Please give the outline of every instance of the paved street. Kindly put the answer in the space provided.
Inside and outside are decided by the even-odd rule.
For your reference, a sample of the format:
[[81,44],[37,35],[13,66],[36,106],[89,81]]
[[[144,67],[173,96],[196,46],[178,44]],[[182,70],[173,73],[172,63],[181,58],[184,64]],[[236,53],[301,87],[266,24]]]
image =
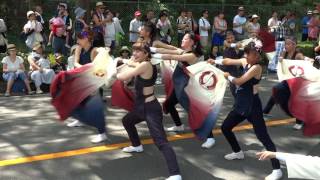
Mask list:
[[[76,180],[141,180],[150,179],[154,180],[163,179],[168,176],[166,166],[162,155],[152,143],[145,123],[138,124],[138,129],[141,136],[145,141],[144,152],[140,154],[126,154],[121,152],[121,147],[128,145],[128,137],[120,121],[126,112],[110,106],[110,91],[106,90],[107,99],[106,114],[109,141],[104,144],[91,144],[89,137],[95,133],[92,128],[87,127],[73,128],[68,128],[65,124],[58,121],[56,113],[50,103],[49,95],[0,97],[0,180],[14,179],[19,180]],[[168,133],[172,145],[177,155],[182,175],[185,180],[202,180],[213,179],[246,180],[263,179],[271,170],[271,164],[267,162],[260,162],[254,157],[255,152],[262,150],[262,146],[256,138],[251,128],[242,124],[237,134],[239,142],[246,154],[246,159],[241,161],[226,161],[222,156],[232,150],[223,136],[219,131],[215,131],[216,145],[210,150],[201,149],[201,142],[192,137],[189,130],[181,134]],[[268,130],[279,151],[315,155],[319,155],[320,149],[320,137],[307,138],[302,136],[301,132],[292,130],[292,120],[281,112],[278,106],[272,110],[272,118],[268,121],[270,126]],[[275,82],[275,76],[271,76],[266,80],[262,80],[260,95],[264,105],[270,95],[272,86]],[[233,100],[228,89],[217,126],[217,130],[231,108]],[[164,100],[163,87],[158,85],[156,94],[160,101]],[[169,116],[165,116],[164,124],[167,128],[174,124]],[[186,113],[178,106],[179,113],[187,125]],[[285,179],[287,179],[286,170],[284,166]],[[28,157],[23,159],[20,157]]]

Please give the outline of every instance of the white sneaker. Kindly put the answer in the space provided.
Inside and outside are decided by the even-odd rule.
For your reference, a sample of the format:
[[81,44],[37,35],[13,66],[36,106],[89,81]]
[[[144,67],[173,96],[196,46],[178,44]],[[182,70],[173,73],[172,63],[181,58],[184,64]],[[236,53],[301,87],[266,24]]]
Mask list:
[[136,147],[132,146],[126,147],[122,149],[122,152],[129,153],[137,152],[138,153],[143,152],[143,146],[141,145]]
[[293,127],[293,129],[297,130],[301,130],[303,126],[303,124],[295,124]]
[[239,160],[244,159],[244,155],[243,151],[241,151],[237,153],[233,152],[224,156],[225,159],[228,160],[234,160],[238,159]]
[[267,180],[280,180],[282,178],[283,174],[281,170],[279,169],[275,170],[273,170],[271,174],[270,174],[264,179]]
[[207,138],[207,139],[201,146],[202,148],[209,149],[213,146],[215,145],[215,139],[213,138]]
[[36,94],[42,94],[44,92],[42,90],[38,90],[37,89]]
[[101,134],[98,134],[94,136],[91,140],[92,143],[100,143],[107,140],[107,137],[105,133]]
[[168,132],[181,132],[185,130],[184,127],[183,123],[182,125],[178,126],[174,126],[166,129]]
[[182,180],[182,179],[181,175],[174,175],[169,177],[165,180]]
[[76,120],[67,124],[68,127],[80,127],[84,125],[84,124],[79,121],[80,120]]

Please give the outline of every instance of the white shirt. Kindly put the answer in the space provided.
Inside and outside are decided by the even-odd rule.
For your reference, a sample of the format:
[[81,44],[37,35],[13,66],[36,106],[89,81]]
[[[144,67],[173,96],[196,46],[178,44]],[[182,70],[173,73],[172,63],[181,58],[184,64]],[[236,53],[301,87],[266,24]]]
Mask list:
[[[246,18],[244,17],[242,17],[238,15],[236,15],[233,20],[233,23],[237,25],[244,25],[246,22]],[[241,26],[235,28],[235,27],[232,29],[238,33],[242,34],[243,32],[243,27]]]
[[280,21],[277,20],[279,19],[276,19],[272,17],[272,19],[271,17],[268,21],[268,27],[270,28],[274,27],[273,28],[277,26],[279,26],[280,22]]
[[200,27],[199,30],[200,37],[201,36],[208,36],[208,30],[202,30],[201,27],[205,27],[210,29],[211,26],[208,20],[202,17],[202,18],[199,19],[199,23],[198,23]]
[[[130,42],[136,42],[139,36],[139,29],[142,25],[142,21],[140,21],[135,18],[136,19],[133,19],[130,23],[129,32],[130,30],[129,41]],[[135,32],[136,33],[131,33],[131,31]]]
[[13,62],[11,61],[9,56],[7,56],[3,58],[1,62],[3,63],[1,64],[6,64],[7,66],[8,71],[18,71],[16,70],[20,69],[20,64],[23,64],[23,60],[20,56],[16,56],[16,60]]
[[116,37],[116,31],[114,22],[109,22],[111,23],[106,23],[105,30],[105,45],[108,47],[110,47],[113,40],[114,41]]

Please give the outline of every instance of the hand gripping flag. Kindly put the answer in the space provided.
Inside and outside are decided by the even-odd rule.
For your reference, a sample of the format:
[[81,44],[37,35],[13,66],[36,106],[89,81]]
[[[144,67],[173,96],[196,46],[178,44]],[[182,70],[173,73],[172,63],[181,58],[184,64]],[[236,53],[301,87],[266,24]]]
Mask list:
[[320,134],[320,78],[320,71],[312,66],[312,64],[306,61],[296,60],[283,60],[283,61],[278,68],[278,75],[280,80],[286,80],[288,84],[290,91],[290,96],[288,106],[290,113],[295,117],[304,121],[305,125],[304,130],[304,135],[309,136]]
[[66,120],[71,114],[74,109],[86,98],[98,90],[101,86],[105,84],[110,85],[114,80],[114,75],[116,71],[116,62],[111,58],[109,54],[109,50],[104,48],[97,48],[98,53],[93,62],[82,66],[83,67],[78,68],[68,71],[63,71],[57,74],[51,85],[50,89],[50,93],[52,97],[51,103],[55,107],[57,111],[61,121]]

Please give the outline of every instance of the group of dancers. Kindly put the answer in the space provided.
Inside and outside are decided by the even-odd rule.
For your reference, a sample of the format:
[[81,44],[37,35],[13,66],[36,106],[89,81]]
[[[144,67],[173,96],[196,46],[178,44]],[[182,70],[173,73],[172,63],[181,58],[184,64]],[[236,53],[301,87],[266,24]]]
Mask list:
[[[155,40],[155,29],[152,24],[147,23],[142,26],[138,42],[132,45],[132,58],[124,62],[118,67],[116,73],[111,77],[126,84],[134,79],[134,93],[133,106],[127,114],[123,117],[122,122],[132,144],[131,146],[123,148],[122,152],[131,153],[140,153],[144,150],[142,145],[135,125],[141,122],[146,121],[151,136],[155,144],[162,153],[166,161],[169,173],[168,180],[181,180],[182,178],[175,152],[172,147],[168,142],[165,130],[181,132],[185,130],[175,106],[179,103],[187,113],[191,109],[188,105],[189,99],[184,89],[187,85],[189,81],[189,76],[185,68],[200,61],[203,56],[198,36],[194,34],[190,33],[185,34],[182,40],[181,49]],[[240,123],[247,119],[253,126],[254,131],[258,139],[268,151],[277,152],[276,148],[270,137],[263,117],[263,113],[269,113],[273,104],[278,103],[290,115],[288,108],[288,97],[290,93],[285,82],[280,83],[274,87],[275,91],[269,101],[267,107],[263,109],[261,101],[259,97],[259,90],[258,86],[262,76],[262,68],[259,62],[261,59],[261,48],[255,43],[251,41],[244,49],[244,56],[239,59],[207,59],[208,65],[223,65],[227,66],[232,65],[241,66],[243,70],[242,75],[235,77],[226,72],[224,75],[227,80],[236,87],[234,91],[234,106],[223,122],[221,129],[224,135],[231,147],[232,152],[223,156],[227,160],[239,160],[244,159],[244,153],[241,148],[232,129]],[[71,127],[80,126],[84,124],[97,128],[98,134],[91,139],[91,143],[100,143],[107,139],[105,124],[105,104],[102,97],[101,91],[97,88],[96,92],[90,94],[71,111],[70,116],[77,119],[67,125]],[[173,91],[167,98],[162,107],[155,95],[155,84],[158,73],[158,69],[156,65],[151,62],[152,57],[164,60],[173,60],[178,62],[172,75]],[[75,52],[75,67],[79,68],[93,61],[98,53],[97,48],[92,46],[94,34],[89,30],[85,30],[77,35],[78,46]],[[305,59],[303,55],[295,51],[296,40],[289,37],[286,41],[286,48],[283,58],[298,59]],[[279,160],[272,156],[271,161],[273,171],[264,179],[269,180],[279,180],[282,176]],[[175,126],[165,129],[163,125],[163,112],[170,114]],[[203,148],[210,148],[215,144],[215,140],[211,131],[202,145]],[[60,95],[58,92],[53,98]],[[112,96],[118,96],[113,93]]]

